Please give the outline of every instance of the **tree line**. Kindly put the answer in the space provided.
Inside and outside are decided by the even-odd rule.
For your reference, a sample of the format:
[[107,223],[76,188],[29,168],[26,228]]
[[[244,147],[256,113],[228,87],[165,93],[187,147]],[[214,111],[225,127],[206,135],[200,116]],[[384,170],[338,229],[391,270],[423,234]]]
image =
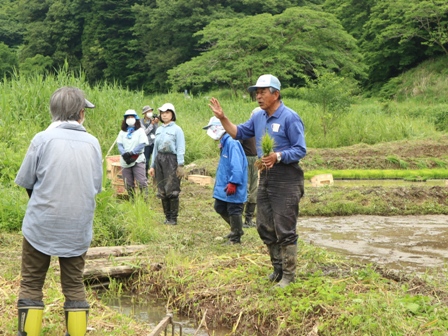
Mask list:
[[228,87],[235,92],[245,89],[262,73],[275,73],[285,86],[299,87],[325,73],[330,72],[357,82],[366,90],[375,91],[391,78],[427,59],[448,54],[448,3],[443,0],[173,0],[0,0],[0,76],[4,77],[57,71],[63,67],[82,71],[91,85],[105,81],[117,82],[131,89],[142,89],[148,92],[166,92],[170,90],[206,91]]

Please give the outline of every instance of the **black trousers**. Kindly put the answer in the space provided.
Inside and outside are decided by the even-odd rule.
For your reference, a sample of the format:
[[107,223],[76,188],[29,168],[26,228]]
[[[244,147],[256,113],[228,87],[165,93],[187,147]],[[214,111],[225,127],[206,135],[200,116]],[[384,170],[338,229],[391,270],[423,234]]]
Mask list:
[[241,216],[243,212],[244,204],[242,203],[231,203],[216,199],[215,198],[214,208],[217,213],[221,215],[226,217],[235,216]]
[[178,165],[177,160],[177,155],[175,154],[158,153],[155,159],[154,165],[155,171],[155,176],[157,184],[157,197],[162,199],[169,198],[174,198],[179,197],[181,180],[177,176],[177,169]]
[[260,175],[257,197],[257,230],[262,241],[268,245],[274,244],[287,245],[296,244],[298,237],[296,230],[297,221],[299,210],[299,202],[304,193],[304,175],[302,169],[297,164],[286,164],[280,163],[274,165],[271,169],[262,171]]

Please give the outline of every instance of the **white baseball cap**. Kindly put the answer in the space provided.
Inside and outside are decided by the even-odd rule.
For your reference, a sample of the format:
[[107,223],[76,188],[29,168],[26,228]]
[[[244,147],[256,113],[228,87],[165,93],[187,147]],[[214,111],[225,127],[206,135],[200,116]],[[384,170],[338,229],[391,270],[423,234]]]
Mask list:
[[248,88],[249,93],[250,92],[254,91],[258,88],[265,88],[272,87],[275,89],[280,91],[281,84],[277,77],[274,76],[269,74],[267,74],[259,77],[255,85]]
[[220,126],[222,127],[221,121],[216,117],[214,116],[210,118],[208,125],[204,126],[203,129],[207,129],[211,127],[212,126]]
[[173,105],[174,104],[168,103],[163,104],[160,108],[159,106],[158,110],[161,112],[167,112],[165,111],[170,110],[175,113],[175,109]]

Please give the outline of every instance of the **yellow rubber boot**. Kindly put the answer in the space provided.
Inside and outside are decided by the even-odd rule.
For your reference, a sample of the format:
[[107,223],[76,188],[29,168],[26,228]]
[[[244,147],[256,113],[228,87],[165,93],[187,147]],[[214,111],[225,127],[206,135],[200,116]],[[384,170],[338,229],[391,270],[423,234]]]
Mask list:
[[86,334],[87,328],[88,310],[84,309],[75,309],[71,310],[65,310],[66,321],[67,331],[66,336],[83,336]]
[[43,307],[20,307],[18,310],[18,336],[39,336],[41,331],[43,312]]

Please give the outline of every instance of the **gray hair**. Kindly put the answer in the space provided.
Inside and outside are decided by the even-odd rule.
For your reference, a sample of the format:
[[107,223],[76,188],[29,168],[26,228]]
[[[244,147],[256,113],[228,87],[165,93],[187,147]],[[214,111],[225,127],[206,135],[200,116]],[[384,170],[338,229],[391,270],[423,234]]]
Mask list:
[[84,92],[76,87],[70,87],[66,86],[60,88],[55,91],[51,97],[50,102],[50,110],[52,117],[52,121],[77,121],[81,118],[80,113],[85,107],[86,102],[85,101]]
[[278,100],[281,100],[282,99],[281,95],[280,90],[278,90],[272,87],[269,87],[269,89],[271,93],[272,94],[273,94],[278,91],[279,92],[279,96]]

